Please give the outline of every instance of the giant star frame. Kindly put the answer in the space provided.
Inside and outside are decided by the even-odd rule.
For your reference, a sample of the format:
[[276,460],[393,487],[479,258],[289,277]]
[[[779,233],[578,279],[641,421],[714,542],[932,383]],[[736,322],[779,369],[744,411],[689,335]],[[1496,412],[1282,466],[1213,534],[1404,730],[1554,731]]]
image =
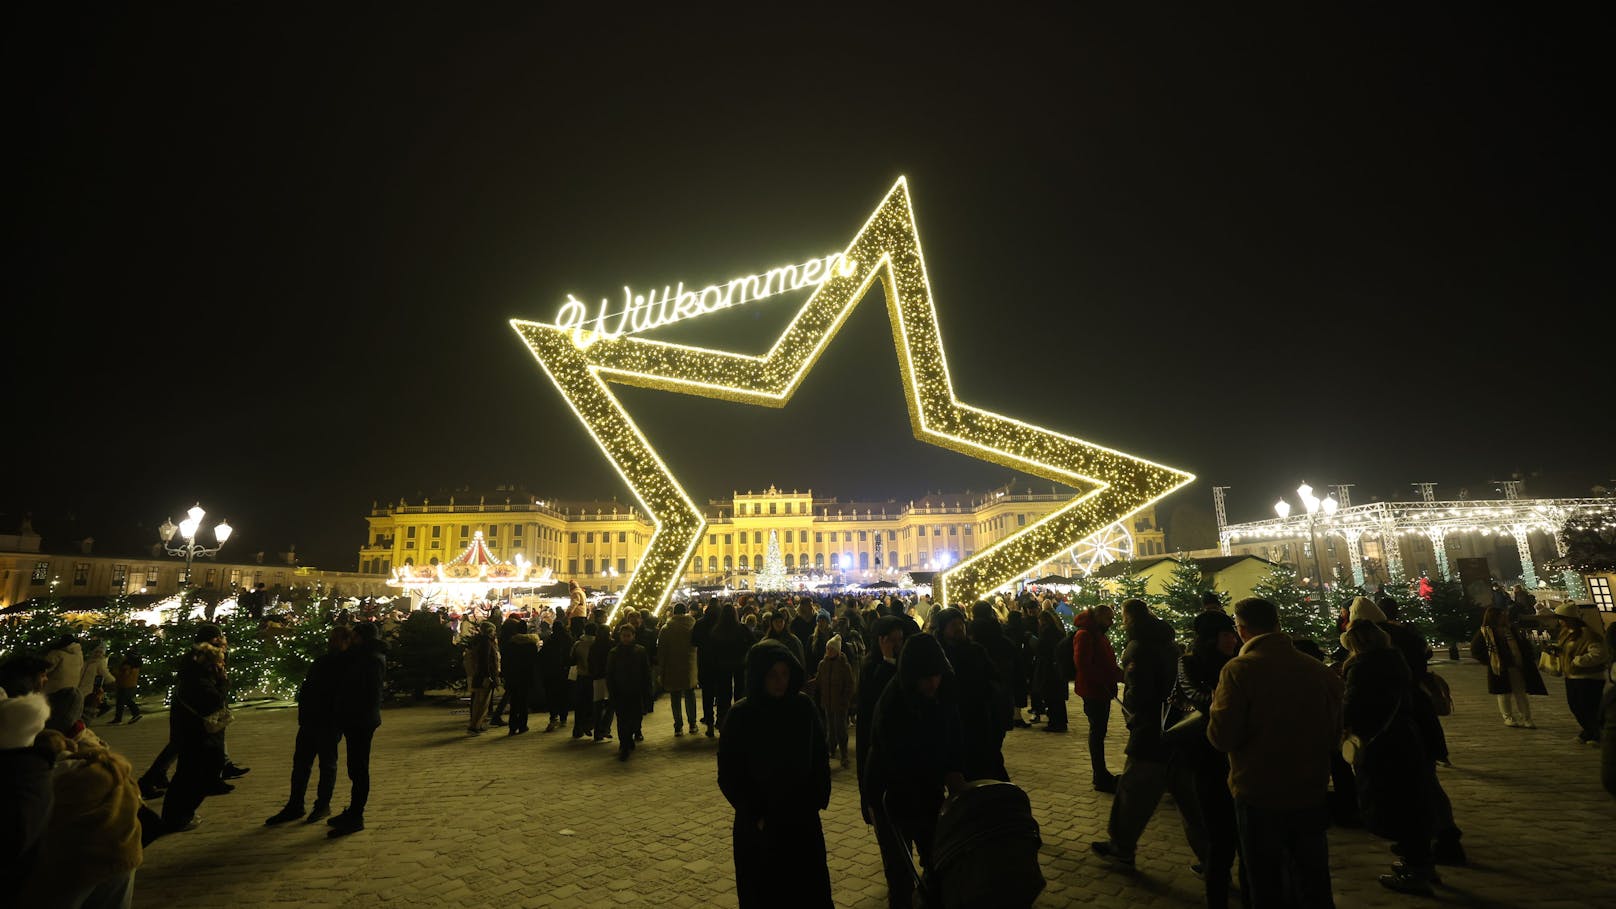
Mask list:
[[1090,535],[1141,510],[1195,479],[1187,473],[965,404],[954,395],[906,181],[901,177],[845,249],[842,267],[819,285],[767,352],[756,356],[625,335],[610,339],[538,322],[512,319],[510,323],[657,526],[617,606],[658,611],[668,601],[706,526],[703,516],[609,388],[608,382],[783,408],[873,282],[882,281],[913,432],[917,439],[1070,486],[1080,492],[1058,510],[967,558],[940,575],[933,591],[939,603],[968,604],[1053,558]]

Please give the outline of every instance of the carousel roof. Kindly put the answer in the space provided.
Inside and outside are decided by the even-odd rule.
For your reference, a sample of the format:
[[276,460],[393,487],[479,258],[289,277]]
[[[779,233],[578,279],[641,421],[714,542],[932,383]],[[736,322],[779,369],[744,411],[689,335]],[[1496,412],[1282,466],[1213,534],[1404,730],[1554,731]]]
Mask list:
[[491,566],[502,564],[491,552],[484,541],[482,530],[477,530],[474,534],[472,541],[465,550],[447,564],[452,565]]

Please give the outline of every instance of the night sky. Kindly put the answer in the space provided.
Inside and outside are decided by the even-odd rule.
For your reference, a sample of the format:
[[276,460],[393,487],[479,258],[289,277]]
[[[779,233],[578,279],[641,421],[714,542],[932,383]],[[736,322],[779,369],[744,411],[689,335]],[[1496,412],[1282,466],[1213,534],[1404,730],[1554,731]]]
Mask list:
[[[1461,8],[1416,18],[1392,5],[1229,19],[1199,5],[1151,15],[1090,10],[1014,16],[910,19],[805,7],[775,22],[760,14],[589,21],[537,13],[290,13],[244,5],[94,13],[7,9],[9,440],[0,533],[29,513],[54,549],[86,535],[126,550],[196,500],[236,525],[235,553],[296,547],[307,563],[352,569],[370,503],[518,483],[541,497],[628,499],[628,492],[507,325],[509,317],[550,318],[569,292],[592,302],[632,286],[711,283],[842,249],[898,176],[908,176],[957,391],[963,400],[1196,473],[1200,480],[1168,503],[1185,529],[1208,526],[1212,485],[1230,485],[1230,519],[1258,519],[1298,483],[1355,483],[1354,499],[1412,497],[1411,481],[1437,480],[1439,496],[1493,497],[1492,481],[1522,475],[1530,495],[1576,495],[1616,478],[1610,399],[1608,248],[1604,78],[1594,24],[1540,8],[1508,17]],[[910,434],[880,290],[859,307],[788,407],[772,410],[624,388],[624,402],[697,501],[777,484],[848,498],[897,499],[1004,483],[1008,471],[917,442]],[[762,350],[801,297],[704,317],[667,336]]]

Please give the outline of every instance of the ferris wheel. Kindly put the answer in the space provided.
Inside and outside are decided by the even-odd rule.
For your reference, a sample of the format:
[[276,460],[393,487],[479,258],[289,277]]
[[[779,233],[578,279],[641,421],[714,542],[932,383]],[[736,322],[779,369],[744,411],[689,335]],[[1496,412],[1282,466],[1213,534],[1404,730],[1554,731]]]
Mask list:
[[1071,551],[1074,564],[1086,575],[1115,561],[1132,559],[1134,552],[1134,540],[1121,522],[1116,522],[1080,541]]

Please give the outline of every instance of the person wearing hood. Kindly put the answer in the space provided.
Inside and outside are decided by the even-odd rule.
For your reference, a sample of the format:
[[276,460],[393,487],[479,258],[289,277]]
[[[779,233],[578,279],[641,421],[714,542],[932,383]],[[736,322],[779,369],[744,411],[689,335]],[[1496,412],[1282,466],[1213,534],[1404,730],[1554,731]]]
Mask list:
[[611,728],[612,712],[607,674],[608,664],[611,654],[616,648],[621,628],[630,623],[623,621],[616,630],[609,627],[604,610],[596,610],[597,633],[588,654],[589,675],[592,681],[592,710],[594,734],[593,741],[598,743],[612,737]]
[[1044,732],[1060,734],[1068,731],[1069,723],[1066,702],[1070,692],[1060,664],[1064,639],[1060,620],[1052,610],[1041,610],[1038,615],[1038,623],[1032,646],[1034,655],[1033,672],[1033,689],[1036,694],[1035,709],[1047,715],[1047,723],[1044,727]]
[[1016,728],[1029,728],[1030,724],[1024,719],[1023,712],[1029,705],[1029,688],[1031,680],[1031,655],[1029,645],[1029,630],[1025,623],[1025,617],[1019,609],[1007,609],[1003,626],[1004,636],[1014,650],[1015,670],[1011,678],[1011,690],[1014,709],[1013,723]]
[[696,710],[697,664],[691,638],[696,622],[688,613],[686,604],[678,603],[673,606],[673,613],[659,635],[657,646],[659,661],[658,667],[661,688],[669,694],[675,737],[681,737],[687,721],[693,735],[697,728]]
[[848,749],[848,714],[853,704],[855,693],[855,677],[849,661],[843,654],[842,637],[833,634],[825,643],[823,657],[818,665],[815,677],[815,691],[824,717],[831,757],[835,756],[839,747],[842,768],[849,767],[851,758]]
[[997,607],[985,600],[973,605],[970,626],[970,637],[982,647],[996,675],[991,687],[995,720],[1005,730],[1014,728],[1019,712],[1019,704],[1025,699],[1024,678],[1021,649],[1017,643],[1009,638]]
[[[953,670],[953,682],[944,690],[944,696],[953,698],[958,706],[964,735],[965,761],[964,773],[967,780],[992,779],[1008,782],[1009,777],[1003,761],[1002,744],[1012,716],[1008,685],[983,644],[969,638],[964,611],[955,607],[949,607],[933,613],[934,632]],[[997,643],[1006,644],[1000,636]],[[998,632],[996,620],[992,628]]]
[[1379,882],[1390,890],[1430,896],[1432,884],[1441,880],[1435,873],[1431,846],[1435,828],[1435,813],[1431,792],[1435,768],[1409,709],[1409,667],[1384,630],[1371,620],[1353,620],[1340,642],[1350,655],[1343,665],[1345,688],[1342,710],[1344,730],[1359,741],[1360,754],[1355,767],[1360,811],[1367,829],[1373,834],[1394,840],[1393,851],[1402,857]]
[[[876,704],[890,683],[897,675],[898,662],[905,639],[912,631],[912,623],[890,616],[883,616],[872,623],[870,656],[866,661],[857,684],[857,709],[855,721],[855,747],[858,769],[861,776],[868,761],[868,753],[871,745]],[[871,805],[862,802],[861,807],[866,824],[875,824]]]
[[521,630],[507,640],[502,658],[506,690],[510,699],[508,737],[529,732],[528,722],[531,704],[536,701],[542,702],[544,691],[540,668],[541,643],[538,634]]
[[832,906],[831,884],[820,812],[828,806],[831,790],[825,734],[813,702],[803,693],[804,669],[784,643],[765,640],[752,647],[746,655],[746,696],[727,711],[722,730],[717,759],[719,789],[735,811],[732,837],[739,907]]
[[[776,640],[789,649],[800,665],[807,666],[806,657],[807,649],[801,638],[789,629],[787,613],[782,610],[767,613],[764,620],[765,631],[763,640]],[[811,636],[812,620],[808,620]]]
[[918,852],[921,867],[930,867],[937,818],[947,792],[958,792],[966,786],[964,731],[957,704],[941,695],[954,673],[939,641],[930,634],[915,633],[904,642],[895,677],[876,702],[869,755],[860,770],[860,799],[871,808],[888,889],[888,904],[895,909],[910,907],[914,888],[909,857],[911,846]]
[[1198,713],[1202,719],[1200,730],[1189,733],[1175,759],[1183,761],[1189,769],[1208,842],[1208,852],[1203,869],[1207,907],[1227,908],[1232,864],[1237,853],[1238,832],[1233,800],[1227,782],[1229,767],[1227,757],[1211,747],[1204,734],[1204,718],[1209,715],[1222,668],[1239,651],[1240,641],[1233,619],[1221,609],[1206,609],[1193,620],[1194,642],[1189,652],[1180,657],[1166,724],[1172,726]]
[[626,761],[640,738],[642,721],[652,698],[652,674],[648,655],[645,649],[637,643],[638,631],[632,622],[625,622],[617,629],[618,645],[609,652],[604,673],[610,703],[616,715],[620,761]]
[[[573,636],[568,626],[574,622],[558,616],[551,627],[549,635],[544,640],[538,656],[538,670],[542,681],[549,721],[543,731],[547,733],[566,726],[568,717],[570,692],[568,682]],[[575,623],[582,627],[582,620]]]
[[194,811],[217,786],[226,761],[224,728],[209,729],[205,720],[228,706],[228,689],[225,668],[225,637],[217,626],[205,623],[195,632],[193,646],[179,662],[170,716],[170,740],[177,752],[177,770],[164,800],[162,815],[164,825],[170,832],[194,829],[200,822]]
[[1165,792],[1170,791],[1182,819],[1186,837],[1197,862],[1204,868],[1209,846],[1188,762],[1176,760],[1172,748],[1161,740],[1164,711],[1177,679],[1179,654],[1170,624],[1152,614],[1147,604],[1136,598],[1122,602],[1123,622],[1128,641],[1122,657],[1125,689],[1122,704],[1129,732],[1123,773],[1119,777],[1108,823],[1108,840],[1091,843],[1092,852],[1132,868],[1136,845]]
[[80,684],[83,674],[85,663],[81,645],[72,634],[64,634],[56,640],[46,654],[45,658],[48,664],[47,676],[43,691],[47,696],[64,688],[75,688]]
[[290,793],[285,807],[265,821],[265,826],[274,826],[304,817],[306,791],[314,763],[318,758],[319,776],[315,801],[307,822],[312,823],[330,816],[329,807],[336,780],[337,749],[341,734],[336,711],[337,687],[340,683],[342,655],[352,643],[352,632],[344,626],[334,626],[328,638],[328,652],[314,659],[301,681],[296,698],[297,704],[298,730],[294,746]]
[[0,893],[15,894],[36,862],[52,812],[54,797],[52,781],[53,755],[49,749],[34,746],[50,715],[50,707],[39,686],[50,665],[45,660],[25,654],[10,658],[0,670],[4,677],[0,693]]
[[1093,789],[1103,792],[1116,792],[1117,778],[1107,770],[1104,748],[1112,702],[1116,697],[1118,684],[1124,678],[1107,634],[1115,618],[1112,608],[1103,604],[1075,616],[1072,640],[1074,673],[1073,688],[1082,701],[1084,713],[1089,725],[1088,748],[1091,764]]

